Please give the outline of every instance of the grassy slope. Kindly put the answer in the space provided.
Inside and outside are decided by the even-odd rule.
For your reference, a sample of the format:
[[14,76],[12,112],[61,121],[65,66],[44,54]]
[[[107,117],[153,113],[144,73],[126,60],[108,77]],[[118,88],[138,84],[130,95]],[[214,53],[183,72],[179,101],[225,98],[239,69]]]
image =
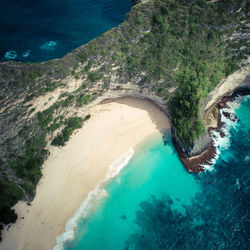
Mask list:
[[[171,108],[171,116],[179,138],[185,145],[191,145],[196,138],[205,131],[200,111],[202,106],[202,101],[221,79],[236,70],[240,61],[249,53],[248,40],[241,36],[233,40],[228,39],[235,31],[243,33],[249,30],[243,22],[246,18],[244,12],[249,11],[249,7],[244,0],[219,1],[214,3],[210,3],[203,0],[191,1],[165,0],[154,0],[147,3],[134,6],[128,14],[125,22],[62,58],[43,63],[27,64],[8,62],[0,64],[0,107],[8,107],[0,115],[0,132],[3,139],[0,152],[3,160],[0,164],[0,195],[1,199],[0,210],[0,221],[4,223],[15,221],[16,217],[10,207],[24,196],[33,197],[36,185],[41,176],[41,166],[47,155],[46,146],[49,138],[59,138],[52,141],[56,144],[63,145],[69,137],[68,131],[72,131],[73,127],[79,127],[80,118],[76,118],[72,128],[68,128],[70,120],[63,115],[67,109],[73,107],[77,110],[105,92],[109,87],[111,76],[116,74],[117,80],[121,85],[130,81],[164,98]],[[27,117],[28,110],[33,100],[64,85],[64,80],[67,76],[83,80],[82,86],[70,94],[65,92],[58,101],[45,111],[36,113],[33,109],[28,112],[35,112],[31,119]],[[102,82],[99,88],[95,88],[97,80]],[[18,106],[10,104],[20,99]],[[170,90],[174,88],[178,89],[173,94]],[[235,12],[242,6],[242,12]],[[61,133],[56,137],[55,136],[61,128]]]

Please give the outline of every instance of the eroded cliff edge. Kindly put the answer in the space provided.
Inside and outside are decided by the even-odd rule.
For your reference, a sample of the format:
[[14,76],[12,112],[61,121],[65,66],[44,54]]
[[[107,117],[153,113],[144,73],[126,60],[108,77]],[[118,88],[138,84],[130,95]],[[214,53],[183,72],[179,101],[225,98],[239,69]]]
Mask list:
[[[171,119],[177,135],[183,146],[182,154],[190,151],[189,156],[201,153],[209,144],[209,138],[205,133],[206,129],[203,123],[206,106],[204,100],[209,101],[210,94],[221,81],[236,71],[248,67],[249,43],[249,4],[244,1],[230,1],[147,0],[138,2],[127,15],[126,19],[123,23],[84,45],[74,50],[62,58],[40,63],[0,62],[0,194],[1,198],[0,215],[0,225],[14,222],[16,218],[15,212],[10,208],[20,199],[31,201],[35,195],[36,186],[42,175],[41,169],[44,161],[48,155],[51,146],[63,146],[67,141],[74,130],[83,125],[85,120],[89,118],[88,113],[89,108],[107,98],[114,98],[124,96],[133,96],[143,98],[147,98],[158,104]],[[187,149],[190,145],[194,145],[193,150]]]
[[[203,116],[203,120],[206,127],[206,133],[201,136],[195,140],[193,146],[188,148],[179,141],[176,135],[174,127],[172,130],[173,137],[173,141],[175,145],[178,152],[180,158],[186,168],[190,172],[198,173],[205,170],[204,165],[211,165],[213,159],[216,155],[216,149],[213,142],[213,137],[212,132],[216,131],[220,133],[222,137],[225,136],[221,130],[222,125],[221,116],[221,109],[227,107],[227,102],[233,101],[235,97],[239,96],[250,95],[250,66],[245,66],[240,69],[232,74],[227,78],[222,80],[220,84],[212,91],[204,101]],[[230,114],[224,111],[223,110],[224,115],[228,116],[229,119],[236,121],[238,117],[230,117]]]

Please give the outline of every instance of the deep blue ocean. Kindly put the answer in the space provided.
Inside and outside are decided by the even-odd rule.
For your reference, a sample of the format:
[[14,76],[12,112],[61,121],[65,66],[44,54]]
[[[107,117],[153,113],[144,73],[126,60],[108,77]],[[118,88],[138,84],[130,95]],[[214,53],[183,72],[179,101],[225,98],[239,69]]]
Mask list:
[[8,60],[12,59],[27,62],[47,61],[48,60],[61,57],[72,50],[84,44],[93,39],[102,33],[120,24],[125,18],[126,14],[132,6],[132,0],[99,0],[97,1],[85,0],[0,0],[0,25],[1,29],[0,44],[0,60]]
[[[166,134],[167,144],[165,145],[162,137],[158,135],[153,135],[136,148],[134,154],[127,165],[122,169],[120,173],[90,195],[87,206],[83,203],[84,216],[77,222],[77,229],[73,240],[64,242],[64,249],[84,250],[136,249],[140,250],[165,249],[201,250],[206,249],[249,249],[250,225],[249,211],[250,207],[250,115],[250,96],[238,99],[228,111],[237,114],[239,121],[234,123],[224,117],[226,137],[215,139],[219,154],[216,162],[210,170],[197,175],[188,173],[182,165],[172,144],[170,132]],[[59,243],[63,238],[58,237]]]
[[[138,146],[129,162],[120,172],[106,183],[92,192],[88,198],[82,205],[82,216],[77,221],[77,229],[72,240],[64,242],[65,238],[59,236],[57,249],[94,250],[106,250],[135,249],[139,250],[164,249],[170,250],[237,249],[250,249],[250,220],[249,216],[250,198],[250,96],[236,100],[236,104],[229,112],[235,112],[239,118],[238,123],[233,123],[224,117],[225,122],[226,138],[217,137],[215,143],[220,154],[210,171],[197,175],[189,174],[182,165],[173,146],[170,133],[166,132],[164,140],[160,135],[153,135]],[[17,0],[1,0],[0,9],[0,25],[1,29],[0,44],[0,60],[15,60],[27,62],[44,61],[60,57],[121,23],[132,5],[132,0],[100,0],[96,1],[84,0],[49,0],[45,1]],[[163,144],[167,137],[167,145]]]

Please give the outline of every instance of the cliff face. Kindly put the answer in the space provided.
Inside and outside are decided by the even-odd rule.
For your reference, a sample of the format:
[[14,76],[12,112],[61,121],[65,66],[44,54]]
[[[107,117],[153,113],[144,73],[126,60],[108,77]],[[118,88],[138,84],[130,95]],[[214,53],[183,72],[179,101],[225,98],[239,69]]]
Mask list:
[[[1,189],[0,196],[10,197],[0,209],[6,213],[3,217],[8,217],[9,209],[19,199],[27,197],[33,199],[36,185],[41,177],[41,166],[48,153],[49,145],[58,135],[62,138],[69,125],[78,127],[78,123],[72,125],[72,120],[79,122],[81,117],[87,117],[89,107],[109,98],[114,98],[124,96],[132,96],[150,99],[163,109],[172,120],[174,135],[183,155],[192,156],[199,154],[209,146],[211,141],[202,122],[204,110],[220,96],[215,97],[218,92],[209,94],[221,81],[233,72],[240,68],[245,72],[250,70],[243,65],[250,64],[246,60],[249,44],[246,35],[249,29],[247,18],[248,4],[242,5],[241,1],[214,1],[142,0],[138,0],[127,15],[124,23],[59,59],[41,63],[0,62],[0,183]],[[249,78],[243,80],[248,84]]]
[[197,172],[204,171],[203,165],[210,164],[211,160],[215,157],[216,151],[215,146],[214,148],[212,138],[210,132],[213,130],[220,131],[222,125],[221,122],[221,118],[220,109],[226,107],[226,103],[234,99],[238,95],[250,95],[250,69],[249,65],[243,67],[239,70],[235,72],[225,79],[222,80],[218,85],[207,97],[204,102],[203,115],[203,121],[206,128],[206,133],[202,135],[194,141],[193,145],[189,147],[185,145],[179,140],[173,127],[173,137],[174,143],[178,151],[180,158],[188,171]]
[[[193,145],[189,146],[184,145],[178,138],[174,129],[173,130],[173,135],[175,138],[176,144],[179,148],[183,155],[189,158],[200,155],[206,150],[208,149],[212,142],[211,138],[209,134],[208,130],[212,128],[218,128],[219,124],[218,123],[220,112],[219,114],[219,109],[217,106],[221,99],[226,96],[230,97],[234,96],[234,93],[241,95],[240,94],[248,93],[250,86],[250,66],[248,65],[243,67],[239,70],[230,75],[228,78],[222,80],[214,90],[208,95],[204,101],[203,116],[203,121],[206,127],[206,132],[200,136],[194,141]],[[248,58],[248,64],[250,59]],[[243,90],[241,92],[237,90]]]
[[235,97],[247,95],[250,95],[250,83],[248,80],[247,84],[242,82],[239,86],[227,93],[214,103],[213,103],[211,107],[205,111],[204,116],[204,123],[207,129],[207,133],[199,137],[194,143],[193,147],[186,147],[183,143],[179,141],[173,128],[172,130],[173,142],[177,150],[180,159],[188,171],[193,173],[197,173],[205,171],[205,166],[212,165],[214,160],[217,156],[217,150],[214,144],[213,137],[213,131],[219,132],[220,136],[223,138],[225,135],[223,128],[222,115],[234,122],[238,120],[237,116],[233,115],[225,110],[221,114],[221,109],[228,108],[227,102],[233,101]]
[[[248,93],[248,89],[250,88],[250,69],[249,65],[243,67],[239,70],[230,75],[228,78],[222,80],[220,84],[209,94],[205,101],[204,110],[204,123],[207,129],[210,128],[214,128],[218,127],[219,112],[217,105],[224,96],[226,97],[227,96],[232,98],[235,94],[241,94]],[[242,92],[237,90],[243,90]]]
[[175,141],[175,145],[179,148],[180,154],[187,158],[200,155],[201,154],[206,150],[207,150],[211,143],[211,139],[207,131],[206,133],[205,133],[200,136],[196,139],[195,140],[193,144],[189,146],[184,145],[178,138],[178,137],[174,128],[171,130],[173,131],[172,134],[173,136]]

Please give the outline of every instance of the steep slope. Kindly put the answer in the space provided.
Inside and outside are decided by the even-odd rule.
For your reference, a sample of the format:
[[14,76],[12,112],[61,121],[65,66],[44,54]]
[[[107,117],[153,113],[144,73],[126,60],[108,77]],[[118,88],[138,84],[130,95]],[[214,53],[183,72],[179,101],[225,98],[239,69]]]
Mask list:
[[1,200],[0,209],[0,222],[7,224],[15,221],[16,215],[10,208],[20,199],[32,200],[35,194],[35,187],[41,177],[41,166],[48,153],[48,148],[51,143],[55,145],[63,146],[69,138],[74,129],[80,127],[88,117],[88,108],[104,98],[126,95],[133,95],[152,98],[160,104],[171,117],[176,136],[184,151],[191,152],[196,139],[207,135],[203,120],[204,101],[208,95],[219,83],[223,79],[241,67],[247,67],[247,60],[249,52],[249,3],[244,0],[231,1],[179,0],[152,0],[150,1],[135,1],[135,5],[128,14],[124,23],[68,54],[63,58],[41,63],[34,63],[4,62],[0,64],[0,185],[0,196]]

